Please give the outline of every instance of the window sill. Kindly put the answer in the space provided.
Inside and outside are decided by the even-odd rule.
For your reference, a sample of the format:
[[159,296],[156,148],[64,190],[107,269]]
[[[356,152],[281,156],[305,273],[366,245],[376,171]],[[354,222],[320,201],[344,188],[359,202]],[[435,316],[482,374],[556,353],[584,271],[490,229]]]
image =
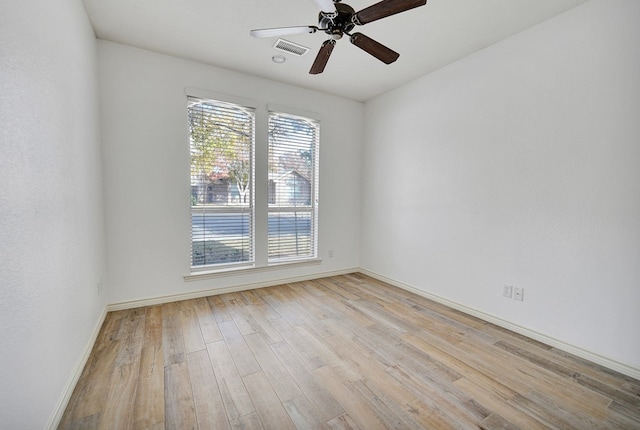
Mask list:
[[225,276],[233,276],[256,273],[267,272],[302,266],[315,265],[319,265],[323,260],[319,258],[314,259],[294,260],[285,261],[276,263],[272,263],[267,266],[255,267],[257,266],[247,266],[226,268],[202,271],[192,273],[183,277],[186,282],[220,277]]

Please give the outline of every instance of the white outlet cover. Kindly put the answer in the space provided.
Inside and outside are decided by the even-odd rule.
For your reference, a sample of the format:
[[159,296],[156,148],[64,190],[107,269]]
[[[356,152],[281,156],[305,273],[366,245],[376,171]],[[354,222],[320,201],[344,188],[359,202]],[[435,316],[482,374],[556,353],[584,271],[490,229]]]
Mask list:
[[511,285],[504,285],[503,288],[503,296],[507,298],[512,298],[513,288]]
[[520,288],[516,287],[514,290],[513,298],[518,301],[523,301],[524,297],[524,288]]

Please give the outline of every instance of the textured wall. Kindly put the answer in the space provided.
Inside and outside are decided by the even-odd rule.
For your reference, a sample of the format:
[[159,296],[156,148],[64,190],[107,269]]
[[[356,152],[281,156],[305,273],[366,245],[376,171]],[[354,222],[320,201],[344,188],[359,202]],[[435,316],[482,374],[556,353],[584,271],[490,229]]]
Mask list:
[[72,378],[105,307],[106,294],[98,295],[97,284],[105,271],[104,256],[101,175],[97,104],[97,68],[95,39],[80,0],[30,0],[18,2],[2,2],[0,13],[0,341],[0,427],[8,429],[43,429],[52,419]]
[[[597,354],[640,369],[640,311],[640,49],[640,2],[633,0],[594,0],[365,104],[365,139],[362,250],[362,266],[366,269]],[[503,283],[525,288],[524,303],[501,297]]]

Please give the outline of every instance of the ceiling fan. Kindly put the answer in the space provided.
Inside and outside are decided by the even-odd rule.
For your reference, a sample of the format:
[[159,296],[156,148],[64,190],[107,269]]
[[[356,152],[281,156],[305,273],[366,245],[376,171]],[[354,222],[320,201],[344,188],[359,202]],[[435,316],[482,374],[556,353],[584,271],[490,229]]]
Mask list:
[[263,38],[296,34],[314,33],[318,31],[323,31],[331,37],[323,43],[310,70],[309,74],[318,74],[323,72],[337,40],[341,39],[343,35],[349,36],[350,42],[386,64],[390,64],[398,59],[398,53],[363,34],[358,32],[350,33],[356,25],[362,25],[399,13],[421,6],[425,5],[428,0],[383,0],[357,12],[351,6],[341,3],[341,0],[314,0],[320,10],[318,22],[318,26],[298,26],[251,30],[250,34],[255,37]]

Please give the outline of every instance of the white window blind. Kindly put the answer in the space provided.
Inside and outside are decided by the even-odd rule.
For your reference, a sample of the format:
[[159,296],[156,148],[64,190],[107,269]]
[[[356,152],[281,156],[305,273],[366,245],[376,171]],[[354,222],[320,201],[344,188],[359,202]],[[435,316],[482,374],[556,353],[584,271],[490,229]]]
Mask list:
[[268,262],[276,262],[291,259],[316,258],[317,254],[317,196],[319,123],[312,119],[276,112],[269,112],[268,169],[269,174],[268,195]]
[[229,103],[198,98],[189,96],[188,101],[188,114],[190,138],[191,212],[191,260],[192,270],[213,266],[250,264],[254,262],[254,162],[255,116],[253,109]]

